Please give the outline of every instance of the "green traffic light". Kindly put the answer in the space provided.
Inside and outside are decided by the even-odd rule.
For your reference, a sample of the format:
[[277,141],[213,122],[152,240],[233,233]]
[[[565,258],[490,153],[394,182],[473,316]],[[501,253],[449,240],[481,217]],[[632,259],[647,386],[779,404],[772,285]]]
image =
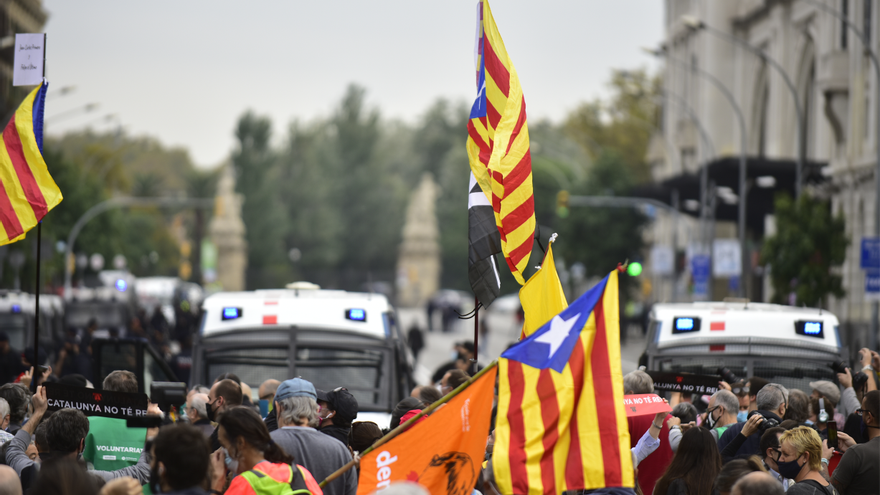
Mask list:
[[642,272],[643,268],[641,263],[637,262],[630,262],[627,268],[628,275],[635,277],[639,276]]
[[563,219],[568,217],[570,212],[568,207],[563,206],[559,206],[557,209],[557,214],[560,218],[564,218]]

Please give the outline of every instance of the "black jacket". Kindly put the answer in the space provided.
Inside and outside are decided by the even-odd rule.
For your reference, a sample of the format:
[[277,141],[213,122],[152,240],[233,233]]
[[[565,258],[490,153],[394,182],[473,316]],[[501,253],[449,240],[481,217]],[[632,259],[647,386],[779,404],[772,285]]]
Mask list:
[[[740,422],[730,426],[722,435],[718,441],[718,447],[721,452],[723,461],[726,462],[735,458],[746,457],[753,455],[757,455],[761,457],[760,447],[761,429],[746,438],[740,434],[746,422]],[[781,423],[782,419],[772,412],[763,410],[758,411],[766,418],[772,418]],[[735,452],[731,452],[736,444],[740,445]],[[735,441],[737,442],[729,449],[725,449]]]
[[349,434],[351,430],[351,426],[344,427],[335,425],[329,425],[324,427],[319,428],[318,431],[339,440],[347,447],[349,446]]

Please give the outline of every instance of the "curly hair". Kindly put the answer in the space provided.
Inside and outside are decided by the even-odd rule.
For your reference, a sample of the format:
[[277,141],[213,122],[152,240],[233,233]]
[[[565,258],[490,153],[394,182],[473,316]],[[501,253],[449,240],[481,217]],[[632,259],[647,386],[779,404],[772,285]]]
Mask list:
[[33,394],[23,385],[19,383],[8,383],[0,386],[0,397],[6,400],[9,405],[10,411],[10,422],[21,424],[27,412],[27,408]]

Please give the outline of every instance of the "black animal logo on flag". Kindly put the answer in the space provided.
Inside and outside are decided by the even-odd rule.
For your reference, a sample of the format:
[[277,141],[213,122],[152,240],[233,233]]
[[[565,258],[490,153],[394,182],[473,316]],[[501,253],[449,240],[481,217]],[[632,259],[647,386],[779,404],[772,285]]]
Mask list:
[[446,495],[467,495],[471,494],[476,483],[476,472],[470,456],[462,452],[448,452],[442,455],[435,455],[432,459],[430,463],[418,478],[424,478],[430,473],[435,475],[435,471],[440,470],[447,478]]

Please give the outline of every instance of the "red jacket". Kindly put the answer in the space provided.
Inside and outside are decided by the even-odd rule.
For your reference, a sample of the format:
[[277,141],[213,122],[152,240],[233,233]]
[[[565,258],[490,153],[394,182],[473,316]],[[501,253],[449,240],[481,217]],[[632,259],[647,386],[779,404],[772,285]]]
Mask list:
[[[663,421],[663,425],[659,437],[660,443],[659,447],[638,465],[638,483],[643,493],[652,494],[656,483],[666,470],[671,461],[674,454],[671,449],[669,442],[669,430],[666,422],[672,416],[668,415]],[[631,448],[635,447],[639,440],[650,427],[655,415],[645,415],[641,416],[629,417],[628,422],[631,441]]]

